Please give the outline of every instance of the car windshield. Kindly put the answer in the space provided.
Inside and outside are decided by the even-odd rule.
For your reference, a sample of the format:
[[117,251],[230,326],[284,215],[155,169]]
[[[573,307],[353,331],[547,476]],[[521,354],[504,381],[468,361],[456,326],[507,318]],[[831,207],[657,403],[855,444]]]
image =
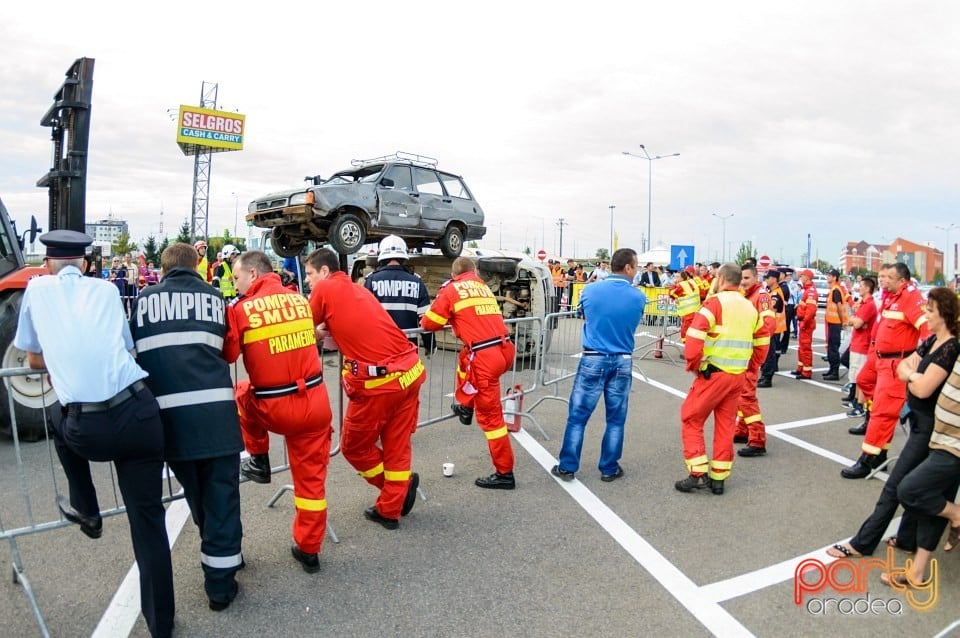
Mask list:
[[362,167],[362,168],[336,173],[323,183],[326,185],[331,185],[375,182],[385,166],[381,164]]

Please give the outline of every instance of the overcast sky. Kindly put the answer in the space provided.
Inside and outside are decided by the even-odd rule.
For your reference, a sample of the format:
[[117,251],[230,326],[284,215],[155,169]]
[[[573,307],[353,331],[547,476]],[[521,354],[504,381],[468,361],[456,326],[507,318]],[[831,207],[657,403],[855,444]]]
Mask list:
[[720,256],[724,225],[714,214],[728,215],[726,240],[733,250],[746,239],[776,260],[798,261],[811,233],[814,256],[836,263],[846,240],[887,243],[897,235],[945,248],[948,232],[935,228],[958,222],[958,196],[960,3],[867,1],[741,2],[418,2],[290,3],[277,0],[270,3],[7,3],[0,11],[0,87],[0,196],[22,229],[33,213],[45,227],[48,200],[35,183],[49,168],[52,144],[40,121],[71,62],[83,56],[96,58],[87,197],[88,221],[112,216],[129,221],[134,240],[158,233],[162,209],[165,234],[173,236],[191,210],[193,159],[182,155],[168,110],[200,102],[202,82],[219,82],[218,107],[247,115],[244,151],[213,155],[210,192],[210,233],[233,229],[237,207],[242,235],[247,202],[265,193],[299,185],[305,175],[329,175],[351,161],[401,150],[439,157],[441,169],[462,175],[487,214],[486,246],[560,253],[558,219],[564,218],[562,256],[589,257],[610,243],[610,204],[620,245],[639,249],[648,214],[648,162],[621,154],[645,145],[651,155],[681,154],[652,163],[652,243],[696,245],[698,258]]

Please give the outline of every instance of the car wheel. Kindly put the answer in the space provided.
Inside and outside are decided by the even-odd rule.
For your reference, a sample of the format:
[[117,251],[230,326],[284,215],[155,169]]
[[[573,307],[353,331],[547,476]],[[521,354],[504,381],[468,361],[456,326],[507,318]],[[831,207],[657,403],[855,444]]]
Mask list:
[[[29,375],[9,377],[5,380],[0,380],[0,432],[12,437],[12,422],[9,412],[10,401],[8,393],[12,396],[19,440],[24,441],[34,441],[43,439],[45,435],[44,412],[48,424],[53,424],[55,418],[58,423],[62,416],[59,401],[48,380],[40,378],[47,373],[38,373]],[[17,348],[12,343],[19,315],[19,308],[23,293],[19,290],[4,296],[0,301],[0,367],[7,368],[26,367],[26,354]]]
[[301,239],[294,240],[290,235],[284,232],[279,228],[274,228],[269,239],[273,250],[277,255],[285,258],[298,256],[302,251],[306,243]]
[[460,256],[463,246],[463,233],[457,226],[449,226],[446,231],[440,242],[440,248],[443,255],[448,258],[456,258]]
[[517,274],[518,263],[516,260],[507,258],[483,258],[478,261],[478,270],[491,273],[513,276]]
[[336,252],[343,255],[356,253],[366,242],[366,233],[364,225],[356,215],[346,213],[338,216],[332,225],[328,234],[328,241]]

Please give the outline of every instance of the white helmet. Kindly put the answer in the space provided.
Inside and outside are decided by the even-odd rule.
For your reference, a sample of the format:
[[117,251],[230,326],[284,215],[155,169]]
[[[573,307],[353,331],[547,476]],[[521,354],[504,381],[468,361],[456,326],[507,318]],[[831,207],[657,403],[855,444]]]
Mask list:
[[240,254],[240,250],[235,246],[231,244],[225,244],[222,249],[221,252],[224,259]]
[[378,262],[387,261],[393,259],[397,259],[404,260],[408,259],[407,247],[403,239],[395,235],[389,235],[380,242],[380,250],[378,258]]

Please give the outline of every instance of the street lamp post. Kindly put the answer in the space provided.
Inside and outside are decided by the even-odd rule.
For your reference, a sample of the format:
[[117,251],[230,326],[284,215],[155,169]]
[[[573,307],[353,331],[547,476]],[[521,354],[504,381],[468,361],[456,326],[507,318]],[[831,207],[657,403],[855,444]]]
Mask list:
[[950,241],[950,231],[956,228],[960,228],[956,223],[951,223],[946,226],[935,226],[936,229],[943,230],[946,232],[946,245],[944,253],[944,270],[943,274],[946,283],[952,282],[955,274],[951,275],[950,271],[949,262],[951,250]]
[[235,197],[235,214],[234,229],[233,238],[236,239],[238,231],[238,209],[239,195],[235,192],[230,193]]
[[727,215],[721,215],[717,213],[711,214],[716,217],[722,221],[722,244],[721,249],[723,254],[722,257],[722,261],[726,264],[727,257],[726,253],[727,249],[725,234],[726,220],[734,216],[734,212]]
[[610,249],[608,258],[611,259],[614,251],[614,210],[616,207],[616,205],[609,205],[610,213]]
[[648,224],[646,241],[647,245],[643,252],[649,250],[652,244],[652,236],[651,232],[652,220],[652,165],[653,161],[670,157],[675,157],[681,154],[675,153],[667,155],[659,155],[651,157],[642,143],[638,146],[643,151],[643,155],[636,154],[628,151],[623,151],[622,154],[641,159],[648,160]]

